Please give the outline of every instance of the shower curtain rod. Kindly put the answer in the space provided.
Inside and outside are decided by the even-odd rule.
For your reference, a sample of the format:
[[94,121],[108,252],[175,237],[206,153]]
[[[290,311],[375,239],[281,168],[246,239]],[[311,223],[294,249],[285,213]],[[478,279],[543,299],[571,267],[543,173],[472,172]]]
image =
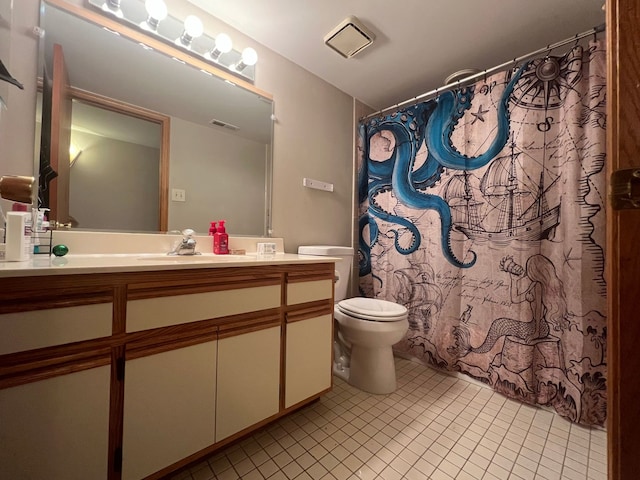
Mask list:
[[526,60],[528,60],[542,53],[551,51],[555,49],[575,41],[576,42],[583,38],[605,31],[605,25],[604,23],[584,32],[579,33],[574,36],[546,46],[537,50],[503,63],[499,65],[461,79],[436,89],[427,92],[405,101],[377,111],[361,118],[360,121],[368,120],[382,113],[396,109],[399,107],[412,105],[428,97],[435,96],[443,92],[458,88],[475,80],[503,69],[511,65],[516,65]]

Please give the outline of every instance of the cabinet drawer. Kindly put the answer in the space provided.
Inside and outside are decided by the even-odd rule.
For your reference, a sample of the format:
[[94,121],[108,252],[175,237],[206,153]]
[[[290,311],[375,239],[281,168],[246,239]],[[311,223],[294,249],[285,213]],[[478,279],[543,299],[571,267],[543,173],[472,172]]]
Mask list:
[[280,307],[281,288],[279,284],[256,287],[171,296],[134,300],[130,300],[127,304],[127,312],[126,329],[127,333],[149,329],[182,324],[202,320],[263,310]]
[[333,297],[333,281],[329,279],[325,279],[321,280],[289,283],[287,286],[287,304],[292,305],[334,298]]
[[61,308],[0,314],[0,355],[80,341],[109,336],[112,334],[112,303],[101,303]]

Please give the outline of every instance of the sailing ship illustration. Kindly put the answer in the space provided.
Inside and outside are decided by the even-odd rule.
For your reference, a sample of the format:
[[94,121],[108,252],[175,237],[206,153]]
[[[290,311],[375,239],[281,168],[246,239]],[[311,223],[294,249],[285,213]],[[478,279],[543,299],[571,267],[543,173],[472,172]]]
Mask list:
[[[451,208],[453,216],[453,228],[473,240],[490,240],[497,243],[507,243],[513,240],[526,241],[534,241],[552,238],[560,220],[560,204],[550,208],[545,195],[560,177],[556,177],[545,189],[544,181],[545,168],[541,172],[537,185],[526,186],[521,178],[523,174],[517,158],[523,153],[516,150],[515,145],[512,141],[510,155],[498,157],[490,163],[481,180],[478,188],[473,187],[470,180],[471,174],[467,171],[452,175],[443,188],[442,196]],[[478,189],[491,208],[485,209],[498,214],[487,214],[481,218],[480,209],[484,203],[476,198]],[[528,206],[523,211],[523,205],[529,202]]]

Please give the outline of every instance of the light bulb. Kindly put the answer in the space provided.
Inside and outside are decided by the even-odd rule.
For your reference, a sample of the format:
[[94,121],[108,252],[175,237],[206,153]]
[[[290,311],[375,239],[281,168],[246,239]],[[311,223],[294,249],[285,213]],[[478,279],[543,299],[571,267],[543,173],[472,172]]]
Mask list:
[[199,18],[193,15],[190,15],[186,17],[184,24],[184,30],[181,36],[177,40],[176,38],[175,44],[190,49],[193,38],[201,36],[204,30],[203,25]]
[[242,72],[247,66],[256,65],[258,58],[257,52],[253,48],[247,47],[242,51],[241,61],[237,64],[230,67],[237,72]]
[[215,41],[215,48],[221,52],[219,53],[226,53],[232,50],[232,40],[226,33],[221,33],[216,36]]
[[232,40],[227,34],[221,33],[216,36],[215,45],[213,49],[205,53],[204,57],[217,62],[219,57],[224,53],[231,51],[232,47]]
[[243,63],[247,66],[251,66],[256,64],[258,59],[258,57],[257,52],[252,48],[248,47],[243,50],[242,55],[242,63]]
[[190,15],[185,18],[184,27],[185,31],[190,37],[195,38],[200,37],[203,33],[204,29],[203,25],[201,21],[196,15]]
[[147,20],[141,23],[140,27],[146,30],[154,32],[157,31],[158,26],[159,22],[166,18],[168,12],[167,7],[163,0],[145,0],[145,6],[148,16]]
[[160,21],[166,18],[168,13],[167,7],[163,0],[145,0],[145,8],[149,16],[153,18],[158,21]]

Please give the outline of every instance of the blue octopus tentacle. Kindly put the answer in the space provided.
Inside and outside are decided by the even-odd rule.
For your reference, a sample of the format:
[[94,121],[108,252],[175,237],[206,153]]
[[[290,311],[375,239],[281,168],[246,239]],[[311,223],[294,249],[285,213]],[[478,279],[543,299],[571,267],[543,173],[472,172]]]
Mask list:
[[397,230],[393,229],[389,230],[394,234],[394,245],[397,251],[403,255],[407,255],[417,250],[421,242],[421,236],[417,227],[410,221],[402,217],[390,214],[374,205],[369,207],[369,211],[372,215],[385,221],[395,223],[403,227],[407,228],[412,235],[413,238],[410,246],[405,248],[399,244],[399,234]]
[[[397,198],[410,207],[420,209],[433,209],[438,213],[441,221],[441,240],[443,253],[449,262],[461,268],[468,268],[474,265],[476,260],[476,254],[472,251],[473,257],[471,262],[465,263],[457,259],[451,248],[451,236],[452,223],[450,207],[443,198],[434,195],[418,192],[413,185],[411,172],[415,156],[399,154],[395,163],[392,178],[392,186]],[[406,144],[400,141],[404,131],[392,124],[389,128],[396,136],[396,140],[400,146]],[[417,244],[413,250],[417,249],[420,241],[419,231],[416,235]]]
[[[360,216],[359,223],[359,250],[360,254],[359,265],[359,276],[364,276],[371,273],[371,248],[377,240],[378,234],[378,227],[375,221],[370,218],[368,214],[364,214]],[[367,225],[369,226],[371,243],[366,242],[363,234],[364,230]]]
[[473,170],[484,166],[502,151],[508,140],[509,134],[509,117],[508,102],[515,86],[529,63],[525,63],[519,69],[507,85],[498,104],[497,115],[498,122],[496,136],[486,151],[475,157],[469,157],[457,151],[451,144],[451,136],[457,123],[471,103],[469,98],[473,92],[468,89],[463,93],[458,92],[458,99],[455,93],[450,91],[442,94],[437,101],[437,108],[429,119],[426,140],[430,159],[426,162],[436,162],[446,168]]
[[441,245],[444,256],[452,264],[460,268],[467,268],[471,267],[475,264],[477,257],[474,251],[470,251],[474,258],[470,262],[464,263],[457,259],[451,248],[451,238],[452,220],[450,208],[446,201],[439,196],[417,192],[413,187],[410,182],[396,182],[394,177],[394,189],[405,204],[413,208],[426,209],[431,209],[436,211],[439,215],[441,222]]

